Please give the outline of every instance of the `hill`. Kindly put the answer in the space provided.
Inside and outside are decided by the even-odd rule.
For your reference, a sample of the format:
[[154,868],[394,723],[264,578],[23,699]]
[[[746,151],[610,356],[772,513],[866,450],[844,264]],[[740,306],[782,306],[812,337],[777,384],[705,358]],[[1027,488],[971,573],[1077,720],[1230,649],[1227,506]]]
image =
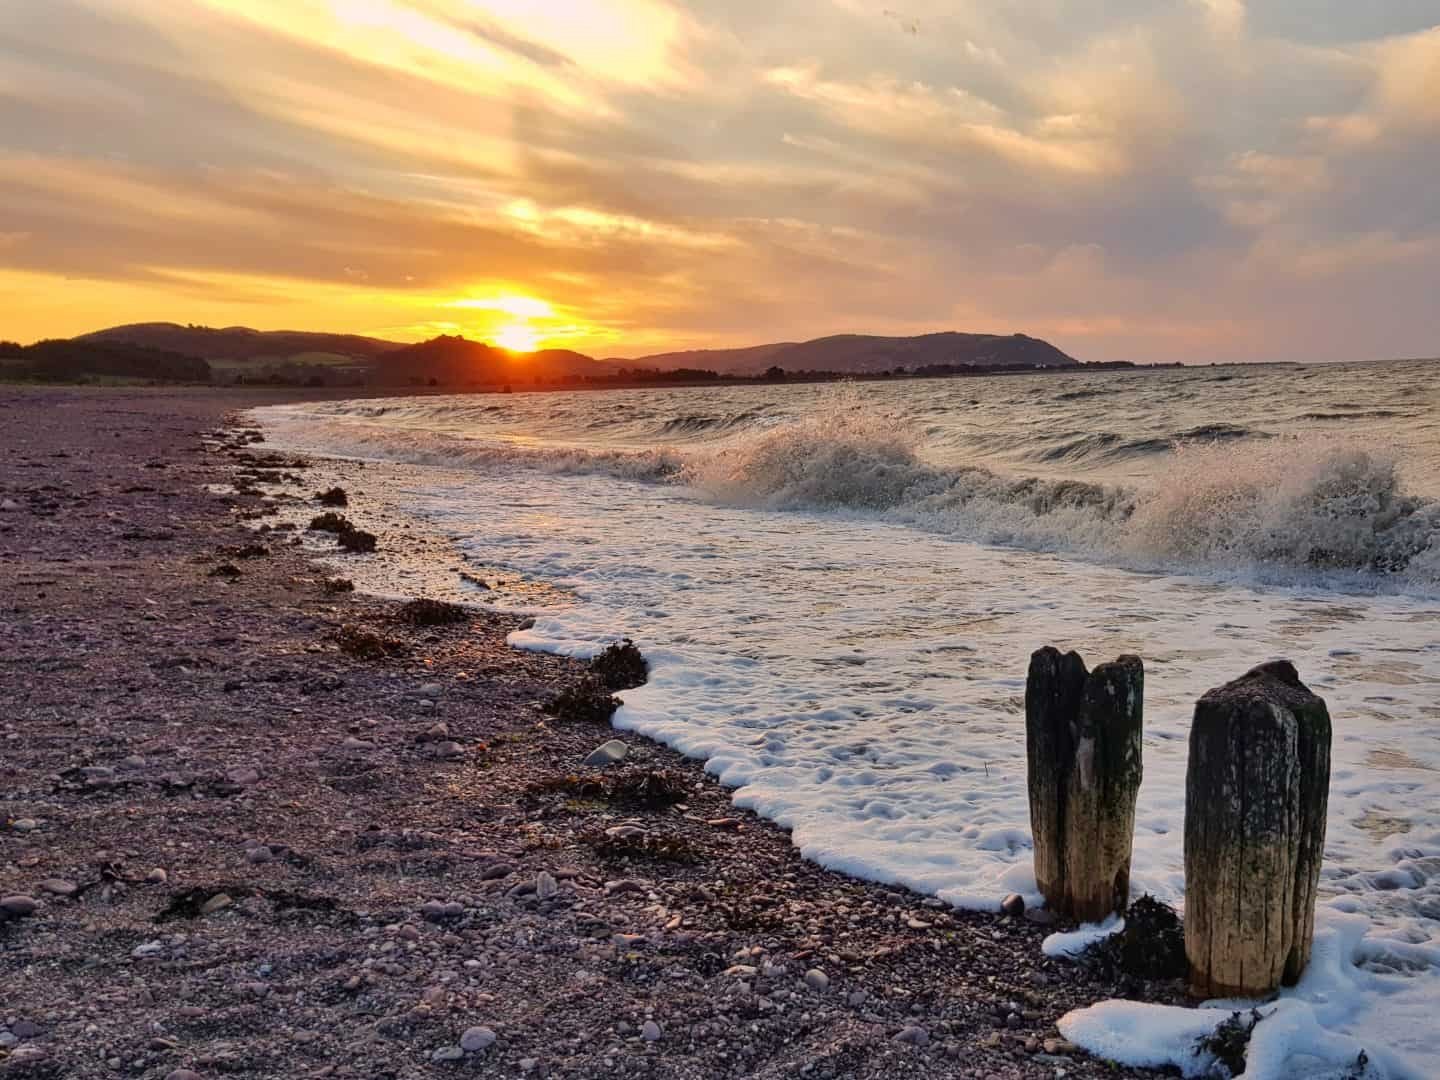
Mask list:
[[160,322],[122,325],[82,335],[72,340],[83,342],[126,344],[173,351],[213,361],[286,360],[312,354],[364,362],[398,347],[400,343],[357,335],[296,331],[260,331],[245,327],[216,328]]
[[701,367],[731,374],[754,374],[773,366],[789,371],[825,371],[856,374],[940,366],[1011,368],[1056,368],[1078,366],[1078,361],[1045,341],[1020,334],[1004,335],[943,332],[909,337],[890,337],[866,335],[835,335],[798,343],[780,343],[739,349],[674,352],[641,357],[627,362],[631,366],[648,368]]
[[615,371],[615,366],[570,350],[550,349],[527,353],[518,353],[458,336],[442,336],[427,341],[393,349],[377,357],[370,376],[372,382],[381,385],[471,385],[533,382],[538,379],[551,381],[570,376],[605,375]]
[[174,383],[208,383],[211,379],[211,369],[204,359],[167,350],[124,343],[77,340],[43,340],[28,346],[0,342],[0,374],[23,379],[70,382],[100,380],[117,380]]

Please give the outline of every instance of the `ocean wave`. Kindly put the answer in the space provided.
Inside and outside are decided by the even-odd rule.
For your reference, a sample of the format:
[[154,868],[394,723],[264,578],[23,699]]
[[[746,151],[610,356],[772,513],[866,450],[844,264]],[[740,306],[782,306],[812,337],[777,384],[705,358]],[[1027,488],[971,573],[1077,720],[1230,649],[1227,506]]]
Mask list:
[[[459,468],[527,468],[558,474],[597,474],[628,481],[686,485],[704,499],[771,510],[811,510],[865,513],[973,541],[1068,553],[1135,568],[1175,571],[1235,570],[1267,580],[1338,574],[1359,585],[1364,577],[1440,584],[1440,504],[1405,492],[1395,460],[1385,449],[1323,437],[1276,437],[1237,425],[1207,424],[1162,440],[1127,440],[1107,432],[1079,438],[1084,453],[1151,453],[1163,448],[1171,458],[1145,490],[1074,480],[1008,476],[977,465],[943,466],[924,460],[922,429],[900,417],[868,408],[860,397],[842,389],[817,411],[788,423],[770,422],[711,448],[591,449],[519,442],[480,441],[426,428],[296,413],[290,421],[306,446],[356,456]],[[757,415],[697,416],[663,420],[702,429],[756,423]]]

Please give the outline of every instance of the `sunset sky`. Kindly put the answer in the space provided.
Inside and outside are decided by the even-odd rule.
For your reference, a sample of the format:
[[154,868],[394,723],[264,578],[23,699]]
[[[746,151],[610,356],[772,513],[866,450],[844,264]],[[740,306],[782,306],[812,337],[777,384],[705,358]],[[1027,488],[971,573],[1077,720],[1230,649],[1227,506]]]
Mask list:
[[605,356],[794,339],[836,332],[1021,331],[1046,338],[1083,360],[1363,359],[1440,354],[1440,15],[1436,0],[634,0],[0,0],[0,339],[27,341],[145,320],[360,332],[406,340],[457,332],[519,348],[562,345]]

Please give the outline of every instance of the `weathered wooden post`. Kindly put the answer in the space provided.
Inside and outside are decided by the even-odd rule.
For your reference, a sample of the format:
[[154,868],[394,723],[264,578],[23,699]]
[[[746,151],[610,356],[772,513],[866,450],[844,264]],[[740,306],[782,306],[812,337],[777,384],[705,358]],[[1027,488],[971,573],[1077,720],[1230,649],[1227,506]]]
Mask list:
[[1189,744],[1184,835],[1186,886],[1184,929],[1192,995],[1204,998],[1261,996],[1296,981],[1308,963],[1313,936],[1315,899],[1324,843],[1330,769],[1331,723],[1325,702],[1306,688],[1290,661],[1280,660],[1258,666],[1238,679],[1206,693],[1197,703]]
[[1123,656],[1088,673],[1082,657],[1047,646],[1032,655],[1027,681],[1026,706],[1028,779],[1036,879],[1049,907],[1058,914],[1084,921],[1098,921],[1124,910],[1128,895],[1136,799],[1142,776],[1143,663],[1138,656]]

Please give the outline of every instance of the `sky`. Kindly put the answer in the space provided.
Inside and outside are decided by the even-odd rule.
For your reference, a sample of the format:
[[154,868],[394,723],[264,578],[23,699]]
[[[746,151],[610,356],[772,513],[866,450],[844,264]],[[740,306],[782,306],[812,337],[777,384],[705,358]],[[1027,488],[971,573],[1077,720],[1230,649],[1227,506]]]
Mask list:
[[1351,360],[1440,355],[1440,0],[419,0],[0,0],[0,338],[26,342],[140,320],[343,331],[407,340],[454,332],[519,348],[568,347],[603,356],[802,339],[832,333],[1027,332],[1088,361]]

